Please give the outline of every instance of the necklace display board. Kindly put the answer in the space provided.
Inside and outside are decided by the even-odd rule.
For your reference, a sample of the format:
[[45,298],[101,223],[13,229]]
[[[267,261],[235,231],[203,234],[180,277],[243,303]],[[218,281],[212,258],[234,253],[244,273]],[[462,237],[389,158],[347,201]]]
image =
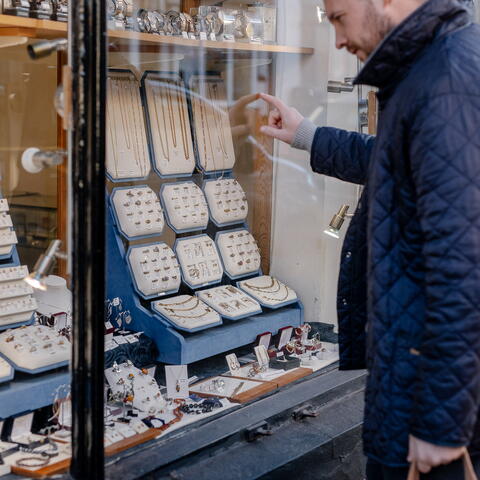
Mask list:
[[142,78],[142,95],[148,122],[147,127],[152,162],[155,170],[162,177],[174,176],[178,177],[191,175],[195,167],[195,160],[187,100],[184,84],[181,78],[174,74],[147,71]]
[[282,307],[286,305],[298,302],[298,299],[295,291],[275,278],[268,276],[262,276],[238,282],[238,287],[256,299],[262,306],[274,309]]
[[129,180],[142,179],[148,177],[151,169],[150,160],[148,151],[144,113],[140,93],[140,87],[133,73],[128,70],[109,70],[107,81],[106,148],[107,152],[106,159],[106,170],[111,180],[115,182]]
[[206,173],[218,171],[227,171],[233,169],[235,162],[235,155],[229,117],[225,108],[226,104],[226,95],[224,81],[220,76],[208,75],[194,75],[189,78],[190,99],[192,106],[192,114],[198,157],[198,167]]

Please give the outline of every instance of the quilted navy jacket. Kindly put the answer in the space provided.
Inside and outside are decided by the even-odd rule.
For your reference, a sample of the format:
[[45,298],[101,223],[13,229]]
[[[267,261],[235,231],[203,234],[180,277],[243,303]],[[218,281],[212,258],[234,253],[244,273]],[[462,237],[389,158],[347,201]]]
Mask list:
[[311,163],[314,171],[366,186],[344,243],[338,297],[339,328],[341,348],[340,369],[368,368],[364,430],[364,449],[368,456],[388,466],[406,466],[409,433],[428,442],[448,446],[476,445],[480,439],[479,407],[480,403],[480,26],[471,23],[469,4],[466,0],[429,0],[393,31],[372,54],[355,82],[377,87],[380,107],[378,135],[373,137],[326,127],[317,129],[313,143]]

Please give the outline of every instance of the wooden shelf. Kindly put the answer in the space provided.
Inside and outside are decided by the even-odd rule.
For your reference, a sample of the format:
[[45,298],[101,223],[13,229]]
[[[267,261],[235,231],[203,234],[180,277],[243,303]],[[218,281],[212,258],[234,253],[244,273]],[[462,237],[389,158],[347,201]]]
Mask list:
[[[265,45],[235,42],[190,40],[179,37],[169,37],[130,31],[113,30],[108,32],[108,38],[111,43],[118,43],[120,49],[137,45],[143,49],[154,51],[166,46],[173,48],[205,48],[211,50],[231,50],[241,52],[256,52],[279,53],[310,55],[314,53],[314,48],[277,45]],[[45,39],[63,37],[67,36],[67,24],[63,22],[20,17],[8,15],[0,15],[0,35],[22,36]]]

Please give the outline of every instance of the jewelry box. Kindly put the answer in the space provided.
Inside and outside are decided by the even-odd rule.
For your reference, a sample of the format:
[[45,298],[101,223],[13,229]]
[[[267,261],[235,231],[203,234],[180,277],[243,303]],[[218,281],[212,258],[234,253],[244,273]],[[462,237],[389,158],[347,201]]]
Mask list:
[[111,180],[115,182],[129,180],[147,178],[151,170],[143,109],[139,85],[133,73],[128,70],[109,70],[107,81],[106,132],[106,171]]
[[178,75],[161,72],[150,72],[145,73],[142,79],[142,91],[145,104],[148,133],[150,141],[153,164],[154,168],[161,177],[176,176],[191,176],[195,167],[195,159],[186,92],[183,81]]
[[260,272],[261,262],[260,251],[256,241],[252,235],[245,229],[217,232],[216,241],[222,260],[225,272],[230,278],[234,279],[243,277]]
[[207,227],[209,219],[207,203],[203,192],[200,187],[193,182],[189,181],[162,185],[161,192],[161,197],[166,212],[168,225],[177,233],[183,233],[192,231],[205,230]]
[[68,364],[71,354],[71,345],[68,339],[51,328],[41,325],[33,325],[31,326],[26,326],[0,333],[0,354],[10,362],[16,370],[33,374],[38,373],[63,366]]
[[114,188],[111,194],[110,200],[119,230],[127,239],[136,238],[143,238],[151,236],[160,235],[163,231],[165,222],[162,208],[157,194],[150,187],[146,186],[126,187]]
[[246,195],[243,189],[237,180],[229,178],[223,178],[204,181],[204,192],[209,207],[211,220],[218,226],[226,226],[244,222],[248,214],[248,205]]
[[238,287],[253,297],[263,306],[274,309],[298,302],[298,298],[296,292],[292,289],[273,277],[266,275],[238,282]]
[[217,287],[200,291],[196,293],[198,297],[215,310],[223,317],[232,320],[238,320],[258,314],[262,312],[261,306],[257,301],[234,286],[227,285]]
[[217,248],[214,241],[208,235],[204,234],[183,238],[177,239],[175,243],[175,250],[182,270],[184,282],[193,289],[212,284],[218,283],[222,280],[223,274],[223,270]]
[[176,328],[188,332],[194,332],[220,325],[223,323],[219,314],[197,297],[188,295],[183,295],[172,297],[152,302],[152,309]]
[[105,376],[112,392],[113,397],[128,401],[134,408],[152,415],[163,410],[166,404],[155,379],[149,374],[147,369],[137,369],[130,360],[126,362],[121,364],[114,363],[112,367],[105,370]]
[[177,292],[180,286],[181,280],[180,270],[177,258],[172,249],[166,244],[162,242],[130,247],[127,253],[127,257],[136,289],[141,296],[146,299]]
[[199,161],[199,168],[205,172],[222,171],[231,170],[235,163],[235,154],[229,117],[227,109],[227,100],[224,82],[220,76],[192,76],[189,83],[194,123],[195,138]]

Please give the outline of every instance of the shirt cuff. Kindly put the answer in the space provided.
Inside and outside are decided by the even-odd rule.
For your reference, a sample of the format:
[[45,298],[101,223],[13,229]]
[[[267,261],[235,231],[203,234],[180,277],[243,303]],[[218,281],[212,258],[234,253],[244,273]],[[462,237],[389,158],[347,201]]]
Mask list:
[[311,152],[313,142],[317,127],[316,125],[307,118],[304,118],[297,130],[291,146],[295,148]]

